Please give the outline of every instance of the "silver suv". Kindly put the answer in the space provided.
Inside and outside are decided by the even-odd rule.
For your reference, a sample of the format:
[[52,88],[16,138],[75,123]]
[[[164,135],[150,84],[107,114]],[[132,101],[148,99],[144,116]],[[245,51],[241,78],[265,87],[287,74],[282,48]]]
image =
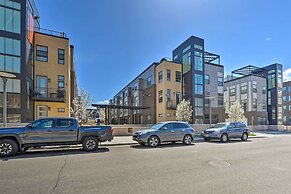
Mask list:
[[202,132],[202,136],[203,136],[205,141],[209,141],[212,139],[220,139],[221,142],[226,142],[231,138],[241,138],[242,141],[247,141],[250,132],[246,125],[242,122],[231,122],[229,123],[219,123],[210,128],[205,130]]
[[195,132],[193,128],[187,123],[183,122],[170,121],[168,122],[164,122],[153,125],[150,129],[137,131],[134,133],[132,139],[142,145],[148,145],[151,147],[155,147],[159,145],[163,142],[170,142],[174,143],[180,141],[187,145],[191,144],[194,139]]

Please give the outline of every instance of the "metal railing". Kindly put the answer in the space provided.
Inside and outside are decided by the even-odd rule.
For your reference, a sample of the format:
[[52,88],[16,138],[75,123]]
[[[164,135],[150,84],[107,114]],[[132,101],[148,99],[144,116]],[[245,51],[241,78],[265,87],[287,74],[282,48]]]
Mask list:
[[49,35],[60,37],[65,38],[67,38],[67,34],[65,32],[61,32],[48,29],[41,28],[37,27],[36,26],[34,30],[37,32],[43,33]]
[[50,88],[40,87],[36,87],[34,91],[31,92],[31,98],[35,100],[39,100],[58,101],[65,101],[66,96],[66,92],[64,88]]
[[172,100],[173,101],[169,101],[165,102],[167,103],[167,108],[170,109],[176,109],[177,105],[176,101]]

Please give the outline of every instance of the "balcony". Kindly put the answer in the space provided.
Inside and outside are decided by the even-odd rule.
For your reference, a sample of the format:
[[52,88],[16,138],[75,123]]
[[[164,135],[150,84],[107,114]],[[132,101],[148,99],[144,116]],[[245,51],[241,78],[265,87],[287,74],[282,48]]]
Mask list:
[[165,102],[167,103],[167,109],[174,110],[176,110],[177,105],[176,101],[172,100],[173,101],[169,101]]
[[33,91],[31,93],[31,99],[35,101],[39,101],[56,102],[65,102],[66,100],[66,92],[64,88],[52,88],[38,87]]

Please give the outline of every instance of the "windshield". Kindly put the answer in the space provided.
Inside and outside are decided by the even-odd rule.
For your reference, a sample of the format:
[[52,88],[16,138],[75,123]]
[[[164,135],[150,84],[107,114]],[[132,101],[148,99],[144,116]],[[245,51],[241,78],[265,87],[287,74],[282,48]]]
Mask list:
[[221,128],[226,127],[227,124],[225,123],[219,123],[215,125],[210,128]]
[[149,129],[152,129],[157,130],[161,128],[165,123],[158,123],[154,125]]

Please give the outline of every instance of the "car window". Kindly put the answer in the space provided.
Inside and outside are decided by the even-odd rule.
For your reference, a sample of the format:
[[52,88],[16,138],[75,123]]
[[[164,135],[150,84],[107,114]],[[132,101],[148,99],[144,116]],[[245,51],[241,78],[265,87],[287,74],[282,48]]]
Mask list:
[[73,126],[73,120],[69,119],[58,119],[56,123],[56,127],[61,128],[65,128]]
[[52,128],[53,126],[53,120],[51,119],[45,119],[43,120],[39,120],[35,122],[32,124],[33,128]]
[[232,128],[231,129],[235,127],[236,126],[232,123],[233,124],[229,124],[228,127],[228,128]]
[[166,130],[170,130],[174,128],[173,125],[173,123],[169,123],[164,126],[165,127],[168,129]]
[[179,124],[181,123],[175,123],[173,124],[174,128],[175,129],[179,129],[183,127]]
[[192,128],[187,124],[180,124],[184,127],[182,128]]

